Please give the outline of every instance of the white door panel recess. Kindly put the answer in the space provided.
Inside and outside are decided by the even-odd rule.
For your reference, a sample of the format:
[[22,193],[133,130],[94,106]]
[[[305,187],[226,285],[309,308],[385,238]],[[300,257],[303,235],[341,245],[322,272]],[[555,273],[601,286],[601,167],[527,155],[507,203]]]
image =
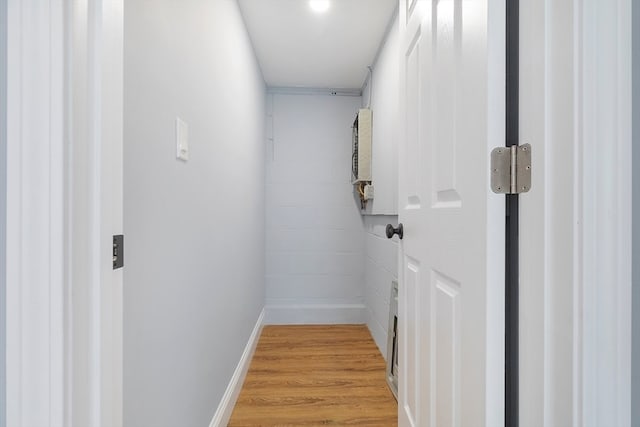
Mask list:
[[499,425],[503,423],[504,399],[504,197],[491,193],[489,183],[489,153],[494,146],[504,145],[505,19],[504,2],[487,0],[471,2],[448,0],[401,0],[400,5],[400,101],[399,220],[404,226],[404,239],[400,242],[400,324],[399,426],[466,426]]

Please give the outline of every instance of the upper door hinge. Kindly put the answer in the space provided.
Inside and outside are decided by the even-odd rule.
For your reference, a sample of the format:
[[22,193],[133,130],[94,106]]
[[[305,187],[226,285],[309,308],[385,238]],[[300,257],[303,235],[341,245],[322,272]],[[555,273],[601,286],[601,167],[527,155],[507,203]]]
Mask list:
[[503,194],[518,194],[528,192],[531,187],[531,147],[529,143],[517,146],[503,147],[494,148],[491,153],[491,188],[494,193]]

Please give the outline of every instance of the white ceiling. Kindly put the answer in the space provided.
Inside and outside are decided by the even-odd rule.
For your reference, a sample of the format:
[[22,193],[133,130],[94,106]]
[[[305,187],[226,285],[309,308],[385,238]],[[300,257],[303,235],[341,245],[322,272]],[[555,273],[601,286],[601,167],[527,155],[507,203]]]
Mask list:
[[309,0],[238,0],[267,85],[273,87],[348,88],[361,88],[367,74],[367,66],[372,64],[398,0],[332,0],[329,10],[321,14],[314,13],[309,6]]

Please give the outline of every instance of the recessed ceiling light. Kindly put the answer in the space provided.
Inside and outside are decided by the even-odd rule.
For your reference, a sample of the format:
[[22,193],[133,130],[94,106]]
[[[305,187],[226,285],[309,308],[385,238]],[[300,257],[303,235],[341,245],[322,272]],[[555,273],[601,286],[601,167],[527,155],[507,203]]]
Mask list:
[[329,9],[330,5],[330,1],[328,0],[310,0],[309,5],[312,10],[317,13],[323,13],[327,11]]

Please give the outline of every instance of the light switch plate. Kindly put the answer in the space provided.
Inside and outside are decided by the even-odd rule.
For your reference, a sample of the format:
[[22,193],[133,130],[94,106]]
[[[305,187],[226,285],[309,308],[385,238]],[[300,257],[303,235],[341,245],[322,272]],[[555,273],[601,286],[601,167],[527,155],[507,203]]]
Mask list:
[[176,157],[181,160],[187,161],[189,158],[189,135],[188,124],[176,116]]

